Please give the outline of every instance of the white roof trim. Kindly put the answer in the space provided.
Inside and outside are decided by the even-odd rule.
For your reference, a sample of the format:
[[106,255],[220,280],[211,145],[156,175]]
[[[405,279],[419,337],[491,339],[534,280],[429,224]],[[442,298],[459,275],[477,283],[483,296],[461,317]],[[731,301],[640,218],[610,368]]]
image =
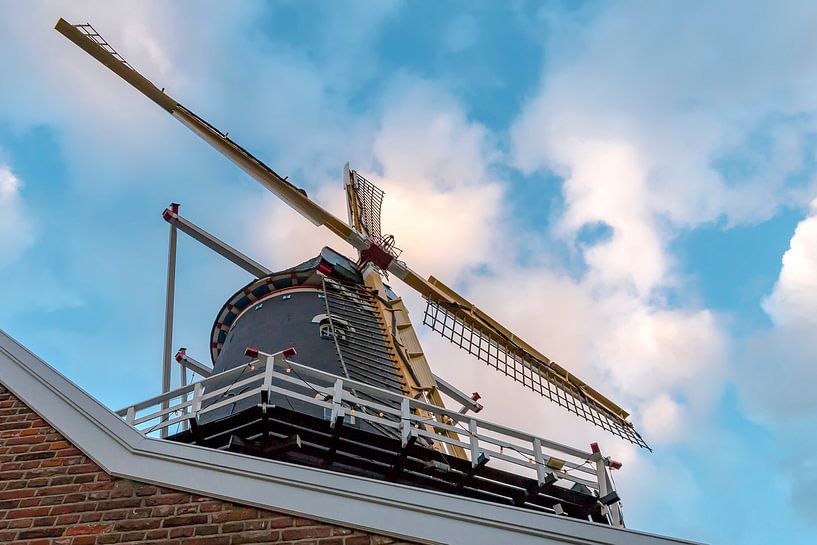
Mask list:
[[228,452],[143,437],[107,408],[20,344],[0,330],[0,382],[107,472],[113,475],[324,521],[418,542],[470,545],[485,543],[509,545],[537,543],[546,544],[595,544],[658,545],[687,544],[691,542],[622,529],[381,481]]

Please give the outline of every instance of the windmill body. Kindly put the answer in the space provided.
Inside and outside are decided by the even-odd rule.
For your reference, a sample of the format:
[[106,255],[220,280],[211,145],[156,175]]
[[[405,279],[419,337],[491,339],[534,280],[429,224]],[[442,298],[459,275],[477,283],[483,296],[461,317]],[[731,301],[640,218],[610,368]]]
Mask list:
[[[245,353],[248,346],[270,354],[288,346],[296,348],[299,359],[324,372],[357,380],[400,394],[408,393],[380,313],[353,262],[330,248],[324,248],[318,256],[294,267],[253,280],[234,294],[219,312],[211,334],[211,353],[214,375],[245,366],[253,359]],[[222,419],[258,405],[261,396],[251,396],[207,414],[201,423]],[[273,404],[322,419],[325,413],[319,408],[275,393],[268,401]],[[226,389],[223,397],[240,395],[243,391],[231,387],[229,378],[207,385],[210,390]],[[377,430],[361,421],[348,418],[345,425]],[[248,376],[252,373],[258,369],[246,371]]]

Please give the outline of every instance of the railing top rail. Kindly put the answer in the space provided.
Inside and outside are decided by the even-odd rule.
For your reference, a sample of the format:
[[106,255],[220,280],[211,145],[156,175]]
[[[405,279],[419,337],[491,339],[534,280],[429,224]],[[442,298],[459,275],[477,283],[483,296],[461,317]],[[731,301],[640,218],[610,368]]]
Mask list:
[[[409,398],[411,407],[447,416],[457,421],[462,422],[474,421],[479,427],[500,433],[528,442],[538,439],[543,447],[549,448],[584,459],[590,458],[592,453],[524,432],[486,420],[424,402],[413,398]],[[283,360],[286,364],[305,374],[333,380],[341,378],[344,384],[354,385],[356,389],[375,393],[379,396],[396,401],[401,401],[405,396],[380,388],[351,379],[341,377],[298,363],[287,360]]]
[[[217,379],[228,377],[241,372],[246,368],[245,364],[211,376],[201,381],[193,382],[187,385],[147,399],[120,409],[114,412],[119,416],[124,416],[130,407],[137,411],[144,409],[152,405],[167,401],[193,391],[195,384],[199,383],[205,385]],[[250,365],[254,362],[252,362],[246,365]]]
[[[350,396],[347,400],[375,407],[378,403],[362,399],[356,394],[361,393],[375,394],[379,399],[397,402],[408,399],[410,408],[448,417],[455,422],[474,425],[479,429],[492,432],[532,444],[537,441],[542,447],[584,460],[592,458],[593,453],[579,449],[466,414],[434,405],[352,379],[342,377],[299,363],[280,357],[279,362],[292,370],[296,377],[289,376],[276,369],[271,375],[295,385],[300,383],[331,397],[331,389],[323,385],[312,384],[307,378],[318,379],[333,384],[340,379],[344,391],[349,392]],[[203,387],[223,379],[245,372],[248,366],[254,372],[246,378],[260,379],[265,370],[267,357],[281,355],[279,354],[261,356],[248,363],[211,376],[201,380],[118,410],[116,414],[123,417],[127,415],[129,409],[136,412],[193,392],[197,384]],[[481,440],[498,444],[492,437],[482,434],[477,434]],[[417,423],[423,420],[412,414],[411,421]],[[394,408],[385,406],[389,414],[396,414]],[[442,424],[434,420],[425,423],[434,426]],[[457,429],[457,433],[470,434],[466,429]],[[142,423],[149,415],[145,415],[139,419]],[[154,418],[162,415],[155,412]]]

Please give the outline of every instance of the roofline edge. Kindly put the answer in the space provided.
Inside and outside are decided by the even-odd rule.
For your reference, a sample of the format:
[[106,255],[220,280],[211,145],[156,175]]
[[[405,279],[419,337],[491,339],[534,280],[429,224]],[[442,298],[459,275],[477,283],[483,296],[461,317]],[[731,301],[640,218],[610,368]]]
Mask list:
[[[265,509],[283,512],[407,540],[431,544],[470,545],[482,543],[525,544],[539,538],[542,544],[564,544],[679,545],[693,542],[627,529],[621,529],[442,493],[304,466],[156,439],[145,438],[106,407],[0,329],[0,383],[109,474]],[[270,484],[279,488],[270,494]]]

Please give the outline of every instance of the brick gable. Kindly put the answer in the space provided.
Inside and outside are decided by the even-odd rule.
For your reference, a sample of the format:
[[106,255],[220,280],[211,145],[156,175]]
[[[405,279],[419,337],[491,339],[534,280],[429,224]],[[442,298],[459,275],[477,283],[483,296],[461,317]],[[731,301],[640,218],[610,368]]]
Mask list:
[[300,517],[296,517],[110,476],[66,440],[21,401],[0,385],[0,543],[12,545],[92,545],[139,543],[185,545],[229,545],[251,543],[314,545],[372,545],[399,544],[394,539]]

